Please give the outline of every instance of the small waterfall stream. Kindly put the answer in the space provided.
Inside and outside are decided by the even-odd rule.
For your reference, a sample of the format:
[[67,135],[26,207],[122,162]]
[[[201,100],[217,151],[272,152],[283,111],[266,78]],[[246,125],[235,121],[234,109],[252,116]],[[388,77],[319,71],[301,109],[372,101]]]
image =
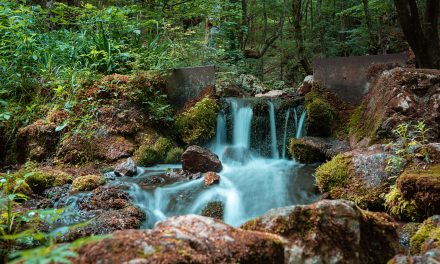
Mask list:
[[[167,165],[161,165],[150,168],[146,168],[144,173],[129,180],[129,192],[135,202],[149,217],[144,227],[151,227],[157,221],[174,215],[189,214],[199,214],[209,201],[221,201],[224,205],[224,221],[234,226],[238,226],[246,221],[264,213],[269,209],[294,204],[302,204],[314,202],[319,197],[314,193],[314,181],[311,168],[300,164],[293,160],[286,160],[286,143],[289,135],[301,136],[305,120],[305,111],[298,117],[296,108],[293,108],[295,125],[290,122],[291,109],[287,109],[283,126],[282,143],[282,155],[283,159],[279,159],[278,143],[276,125],[276,108],[272,102],[268,102],[268,121],[270,128],[270,147],[273,155],[269,158],[262,156],[251,149],[251,134],[253,115],[253,108],[251,102],[245,99],[228,99],[227,102],[230,106],[231,119],[227,119],[226,113],[222,111],[218,114],[217,123],[217,133],[211,148],[222,160],[224,167],[220,174],[220,184],[208,187],[204,186],[203,178],[189,181],[182,181],[162,186],[150,187],[142,187],[142,182],[161,170],[165,172]],[[236,153],[235,157],[243,158],[243,162],[232,162],[226,159],[225,154],[228,150]],[[227,120],[231,120],[231,141],[227,143]],[[294,129],[297,131],[290,131],[289,127]]]

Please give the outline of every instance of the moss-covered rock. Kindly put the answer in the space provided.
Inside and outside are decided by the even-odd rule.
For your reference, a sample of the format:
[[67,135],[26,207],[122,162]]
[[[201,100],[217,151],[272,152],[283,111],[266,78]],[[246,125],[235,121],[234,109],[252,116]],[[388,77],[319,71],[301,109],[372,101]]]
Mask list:
[[177,147],[175,143],[171,139],[152,134],[149,134],[145,136],[141,145],[136,151],[134,155],[138,165],[145,166],[150,166],[161,163],[172,163],[180,161],[180,155],[176,161],[177,156],[183,152],[183,150]]
[[207,97],[196,103],[193,107],[188,109],[182,113],[178,115],[175,123],[175,127],[183,141],[188,145],[195,144],[199,144],[204,143],[211,139],[215,134],[216,122],[217,118],[217,114],[219,110],[219,106],[216,100]]
[[99,175],[87,175],[85,176],[81,176],[73,180],[72,185],[72,190],[75,191],[90,191],[95,189],[101,185],[105,183],[105,178]]
[[184,151],[183,149],[178,147],[173,147],[175,148],[170,149],[165,159],[165,163],[169,164],[180,163],[181,161],[181,157]]
[[14,179],[24,179],[26,183],[33,192],[38,194],[51,187],[57,186],[61,186],[72,182],[73,178],[72,175],[69,174],[60,170],[49,168],[44,168],[46,167],[39,168],[34,164],[27,163],[22,169],[13,174]]
[[398,177],[397,182],[386,196],[386,204],[392,215],[403,220],[410,220],[414,221],[426,219],[426,218],[436,214],[440,214],[440,164],[436,164],[422,170],[407,169],[403,174]]
[[356,150],[335,156],[333,159],[317,168],[315,175],[317,185],[321,192],[327,193],[331,198],[338,199],[346,199],[354,202],[363,209],[378,210],[383,210],[384,195],[389,191],[389,180],[390,175],[386,172],[386,159],[390,154],[385,153],[381,144],[367,149]]
[[308,134],[314,136],[322,136],[324,137],[332,135],[332,129],[336,115],[336,109],[327,101],[325,97],[319,94],[318,91],[312,91],[306,95],[306,106],[308,117]]
[[334,187],[344,187],[348,183],[349,175],[349,170],[350,158],[341,154],[333,158],[333,159],[317,168],[315,175],[316,179],[316,183],[319,188],[321,192],[327,192],[331,191]]
[[224,206],[223,202],[219,201],[214,201],[210,202],[202,209],[201,214],[203,216],[209,217],[221,220],[223,219],[224,211]]
[[423,223],[419,228],[415,235],[411,237],[410,244],[410,250],[412,254],[424,253],[428,250],[438,247],[440,247],[440,215],[436,215],[424,221]]
[[317,148],[309,144],[305,144],[303,140],[301,139],[292,138],[290,141],[289,150],[292,156],[298,161],[302,163],[309,164],[315,163],[318,162],[324,162],[326,159],[325,155]]

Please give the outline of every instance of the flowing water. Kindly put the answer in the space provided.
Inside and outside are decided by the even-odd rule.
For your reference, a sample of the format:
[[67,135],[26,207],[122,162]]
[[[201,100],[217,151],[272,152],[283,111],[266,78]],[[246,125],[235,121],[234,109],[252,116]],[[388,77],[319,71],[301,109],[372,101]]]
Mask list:
[[[267,124],[270,128],[266,137],[271,140],[268,147],[272,152],[270,157],[265,157],[250,146],[267,143],[251,142],[253,115],[254,110],[250,100],[242,99],[228,99],[230,114],[222,111],[218,114],[216,136],[210,149],[219,156],[223,164],[223,169],[220,173],[220,182],[216,185],[205,187],[203,179],[178,181],[167,176],[167,171],[181,168],[181,164],[169,165],[160,165],[148,168],[138,168],[138,176],[117,178],[111,184],[118,186],[127,190],[137,206],[146,213],[147,219],[144,224],[144,228],[152,227],[156,221],[172,216],[186,214],[200,214],[202,210],[210,201],[221,201],[224,205],[224,221],[233,226],[238,226],[248,220],[265,213],[268,209],[296,204],[307,204],[316,201],[319,197],[316,193],[312,174],[315,167],[300,164],[292,159],[286,159],[286,144],[289,134],[300,138],[303,134],[306,115],[304,109],[299,115],[300,109],[293,108],[277,115],[273,102],[268,102]],[[79,198],[73,198],[65,204],[70,206],[65,221],[70,222],[75,220],[69,218],[75,211],[75,201]],[[284,116],[280,134],[278,139],[275,116]],[[278,141],[282,142],[282,159],[279,158]],[[226,154],[231,152],[237,154],[230,157]],[[293,125],[290,116],[293,109]],[[228,127],[232,131],[228,136]],[[227,125],[228,120],[233,123]]]
[[[250,137],[253,112],[252,105],[247,100],[229,99],[228,102],[231,106],[232,124],[232,138],[228,145],[227,138],[227,120],[225,112],[221,111],[217,119],[217,135],[210,149],[219,156],[223,163],[223,169],[219,174],[221,178],[219,184],[208,187],[204,186],[203,178],[189,181],[177,182],[151,187],[142,187],[142,182],[154,175],[162,174],[170,165],[164,165],[147,168],[140,175],[130,179],[129,191],[135,202],[149,216],[144,227],[150,227],[157,221],[171,216],[185,214],[199,214],[209,201],[221,201],[224,205],[224,221],[234,226],[238,226],[248,220],[260,215],[273,208],[296,204],[305,204],[314,202],[319,198],[315,191],[313,173],[314,167],[302,165],[295,161],[285,159],[286,155],[287,128],[289,123],[290,109],[285,113],[284,128],[284,133],[280,138],[283,142],[283,159],[279,158],[275,117],[275,108],[273,102],[268,102],[269,108],[269,122],[271,143],[272,157],[263,157],[250,148]],[[303,110],[299,117],[295,108],[295,120],[296,136],[301,137],[306,116]],[[246,154],[249,158],[236,162],[223,158],[226,149],[240,151],[238,156]]]

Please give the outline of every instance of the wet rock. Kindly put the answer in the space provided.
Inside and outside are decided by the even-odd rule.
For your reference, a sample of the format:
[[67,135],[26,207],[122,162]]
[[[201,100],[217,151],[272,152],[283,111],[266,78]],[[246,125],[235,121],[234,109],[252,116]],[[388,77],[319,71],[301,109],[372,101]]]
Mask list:
[[172,169],[166,172],[166,176],[171,179],[178,180],[184,180],[182,179],[193,180],[198,179],[204,176],[203,175],[201,172],[191,173],[191,172],[179,169]]
[[87,175],[85,176],[81,176],[75,179],[72,183],[72,191],[76,192],[81,191],[90,191],[105,183],[105,178],[99,175]]
[[201,214],[203,216],[209,217],[221,220],[223,219],[224,211],[224,206],[223,202],[219,201],[214,201],[210,202],[202,209]]
[[133,261],[139,262],[144,260],[150,263],[282,263],[284,259],[283,244],[277,236],[261,233],[236,229],[210,218],[192,215],[174,217],[160,222],[151,230],[133,230],[114,232],[111,237],[81,247],[78,251],[79,256],[75,259],[73,263],[95,263],[101,260],[105,260],[109,263],[121,263]]
[[295,159],[302,163],[309,164],[320,162],[325,162],[323,161],[329,160],[339,154],[350,150],[348,142],[343,141],[329,138],[307,137],[297,139],[293,137],[290,141],[290,146],[289,148],[290,152]]
[[242,147],[226,147],[223,153],[223,157],[222,157],[225,163],[239,163],[243,165],[244,164],[248,163],[251,159],[251,154],[250,150]]
[[314,83],[314,76],[312,75],[308,75],[310,76],[306,76],[301,85],[296,91],[297,95],[303,96],[310,92]]
[[92,220],[87,225],[75,228],[69,231],[62,239],[62,241],[71,241],[81,237],[89,236],[93,234],[107,234],[117,230],[136,229],[140,227],[145,216],[141,210],[133,206],[130,202],[129,194],[115,187],[101,186],[94,190],[91,195],[85,197],[77,202],[79,211],[75,214],[80,214],[85,216]]
[[56,186],[48,189],[44,191],[43,195],[49,199],[52,200],[53,203],[57,203],[59,200],[68,196],[71,186],[70,184],[65,184],[67,185],[60,186]]
[[386,170],[386,160],[392,156],[392,154],[387,153],[384,145],[375,145],[368,148],[358,149],[338,155],[328,162],[318,167],[315,174],[317,185],[322,193],[327,193],[331,197],[335,199],[344,199],[353,201],[362,208],[373,210],[383,210],[383,204],[384,202],[383,195],[387,193],[389,188],[389,179],[391,176]]
[[18,161],[23,163],[28,159],[39,161],[41,161],[47,158],[55,152],[57,144],[59,140],[60,133],[56,131],[56,124],[52,123],[48,123],[43,120],[37,120],[32,124],[20,129],[17,134],[17,157]]
[[136,175],[137,171],[137,168],[134,161],[130,158],[126,159],[128,160],[119,163],[116,167],[114,171],[115,175],[118,176],[132,176]]
[[390,264],[435,264],[440,263],[440,247],[438,248],[432,249],[421,255],[408,256],[406,255],[398,255],[396,256],[387,263]]
[[283,237],[289,242],[285,245],[286,263],[385,263],[397,253],[399,248],[395,222],[385,214],[375,213],[361,210],[354,203],[340,200],[324,200],[311,205],[300,205],[274,209],[262,216],[243,224],[242,229],[273,233]]
[[110,162],[114,161],[131,156],[134,152],[135,148],[134,144],[125,138],[120,136],[107,136],[103,137],[98,137],[96,146],[95,157],[98,158],[103,159]]
[[214,172],[208,172],[204,174],[204,182],[205,186],[210,186],[214,184],[218,184],[220,180],[220,176],[218,175]]
[[440,136],[440,71],[436,70],[401,68],[396,68],[381,73],[373,83],[369,91],[363,100],[362,104],[357,108],[351,118],[349,131],[352,145],[360,145],[364,146],[383,139],[389,139],[394,136],[392,132],[396,127],[402,123],[410,123],[414,121],[424,120],[429,130],[427,134],[428,139],[437,141]]
[[220,172],[222,169],[222,164],[217,155],[216,155],[209,150],[195,145],[188,147],[185,151],[182,156],[182,166],[183,170],[188,171],[192,173],[196,173],[199,172],[203,173],[211,171],[216,172]]

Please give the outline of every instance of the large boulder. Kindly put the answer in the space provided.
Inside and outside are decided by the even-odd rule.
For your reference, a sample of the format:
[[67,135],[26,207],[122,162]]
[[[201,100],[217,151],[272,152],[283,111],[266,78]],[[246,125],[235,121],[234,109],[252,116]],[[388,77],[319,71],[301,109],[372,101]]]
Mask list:
[[440,70],[435,70],[400,68],[396,68],[391,70],[382,72],[373,84],[362,103],[354,112],[350,121],[349,131],[352,145],[367,145],[380,140],[393,137],[392,131],[401,123],[408,123],[412,121],[424,120],[429,130],[428,137],[430,140],[439,139],[440,135]]
[[288,241],[285,247],[286,263],[385,263],[397,253],[399,248],[395,222],[385,214],[373,213],[359,209],[354,203],[340,200],[324,200],[311,205],[300,205],[274,209],[262,216],[246,223],[241,227],[246,230],[250,230],[273,233],[283,237]]
[[337,155],[331,160],[317,168],[315,175],[317,185],[321,192],[325,193],[330,197],[336,199],[344,199],[353,201],[359,206],[365,209],[383,210],[383,194],[387,193],[389,189],[389,180],[391,176],[386,170],[387,164],[387,159],[394,156],[387,152],[385,146],[381,145],[375,145],[368,148],[357,149],[352,151]]
[[236,229],[214,219],[192,215],[174,217],[156,224],[153,230],[135,230],[114,232],[111,237],[84,246],[77,251],[79,255],[73,263],[95,263],[99,262],[108,263],[282,263],[284,259],[284,253],[283,244],[279,237],[273,235]]
[[290,141],[290,146],[289,148],[290,152],[295,159],[302,163],[309,164],[320,162],[324,162],[334,157],[339,154],[350,150],[349,144],[347,142],[335,139],[328,138],[310,137],[304,137],[302,138],[292,138]]
[[216,155],[209,150],[195,145],[188,147],[182,155],[182,166],[183,170],[188,171],[192,173],[202,172],[203,173],[211,171],[216,172],[220,172],[222,169],[222,164],[217,155]]

